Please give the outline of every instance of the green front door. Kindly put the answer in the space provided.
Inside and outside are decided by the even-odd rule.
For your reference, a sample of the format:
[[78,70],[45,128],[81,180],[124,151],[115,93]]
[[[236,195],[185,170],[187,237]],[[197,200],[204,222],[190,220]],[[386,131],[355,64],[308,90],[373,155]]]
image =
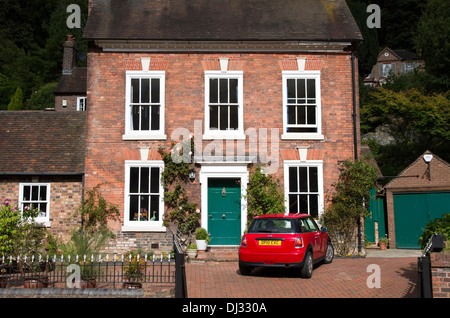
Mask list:
[[241,232],[241,192],[240,179],[230,178],[208,178],[208,231],[211,237],[210,245],[239,245]]

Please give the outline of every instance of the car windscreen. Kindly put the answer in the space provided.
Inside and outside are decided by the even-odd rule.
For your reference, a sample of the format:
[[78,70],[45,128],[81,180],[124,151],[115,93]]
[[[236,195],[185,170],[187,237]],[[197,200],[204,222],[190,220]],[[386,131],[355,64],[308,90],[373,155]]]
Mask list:
[[262,218],[260,219],[254,219],[251,224],[247,233],[298,233],[297,224],[294,219],[278,218]]

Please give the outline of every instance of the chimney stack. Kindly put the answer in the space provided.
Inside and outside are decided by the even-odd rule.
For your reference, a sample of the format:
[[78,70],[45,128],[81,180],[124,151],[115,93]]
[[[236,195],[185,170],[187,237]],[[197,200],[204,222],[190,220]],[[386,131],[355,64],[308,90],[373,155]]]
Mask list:
[[64,42],[63,59],[63,66],[62,71],[63,75],[71,75],[72,71],[76,64],[77,54],[78,51],[76,47],[75,37],[71,35],[67,35],[67,39],[65,43]]

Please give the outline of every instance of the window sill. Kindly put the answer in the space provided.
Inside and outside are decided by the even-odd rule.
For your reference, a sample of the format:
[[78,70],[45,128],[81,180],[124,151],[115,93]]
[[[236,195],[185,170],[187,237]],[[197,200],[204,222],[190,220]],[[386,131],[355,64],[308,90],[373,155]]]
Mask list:
[[323,140],[325,139],[324,135],[320,134],[308,133],[283,133],[281,137],[282,140]]
[[122,136],[122,140],[126,141],[141,140],[166,140],[167,138],[168,137],[164,134],[126,134]]
[[124,225],[121,230],[123,231],[121,232],[165,232],[166,230],[166,228],[164,226],[160,225]]

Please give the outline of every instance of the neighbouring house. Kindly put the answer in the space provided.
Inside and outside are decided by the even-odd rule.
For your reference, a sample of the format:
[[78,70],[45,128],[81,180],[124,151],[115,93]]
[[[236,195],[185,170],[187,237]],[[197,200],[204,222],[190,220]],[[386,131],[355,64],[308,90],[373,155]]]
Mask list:
[[54,91],[55,97],[55,109],[58,111],[86,111],[86,91],[87,67],[77,67],[76,65],[78,57],[78,52],[76,42],[74,36],[68,35],[67,40],[63,46],[63,56],[62,75]]
[[389,244],[391,248],[395,248],[416,249],[420,248],[419,238],[428,222],[440,217],[444,214],[449,213],[450,201],[450,164],[427,150],[423,155],[418,158],[395,178],[385,185],[387,217],[388,238],[390,239]]
[[111,224],[117,240],[108,249],[118,252],[132,248],[168,250],[172,249],[172,235],[163,224],[165,209],[160,173],[164,166],[157,151],[160,146],[170,149],[171,143],[193,135],[195,142],[195,177],[188,190],[200,208],[201,224],[211,234],[210,246],[237,246],[245,229],[247,216],[245,193],[251,168],[259,163],[267,166],[267,172],[279,179],[284,189],[287,213],[308,213],[318,218],[329,203],[328,199],[333,190],[332,183],[338,179],[340,162],[347,159],[358,158],[360,150],[358,90],[357,83],[357,44],[362,40],[362,36],[344,0],[267,1],[225,0],[158,1],[138,0],[129,1],[91,0],[84,38],[89,43],[87,77],[87,118],[85,180],[86,189],[103,183],[102,193],[106,200],[118,206],[121,214],[120,221]]
[[386,82],[386,78],[392,75],[405,74],[411,72],[416,69],[424,69],[424,63],[417,54],[404,50],[393,50],[387,47],[386,47],[378,55],[376,64],[373,66],[371,74],[364,79],[364,84],[370,86],[378,86],[382,85]]
[[69,238],[73,230],[80,225],[81,219],[76,214],[83,198],[86,112],[60,112],[52,111],[0,111],[0,192],[1,200],[7,199],[13,205],[17,205],[21,210],[25,206],[33,206],[41,211],[36,221],[49,229],[52,234],[61,239],[65,240]]

